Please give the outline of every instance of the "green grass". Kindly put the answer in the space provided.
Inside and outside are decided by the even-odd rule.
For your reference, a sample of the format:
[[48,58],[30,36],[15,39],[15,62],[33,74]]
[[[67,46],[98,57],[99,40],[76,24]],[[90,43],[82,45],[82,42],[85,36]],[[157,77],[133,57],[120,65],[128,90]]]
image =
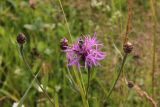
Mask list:
[[[123,41],[125,33],[127,21],[127,16],[128,12],[127,7],[127,0],[93,0],[89,1],[85,0],[61,0],[61,7],[59,0],[36,0],[35,9],[30,7],[28,0],[0,0],[0,107],[11,107],[14,102],[19,102],[23,97],[27,89],[30,88],[24,99],[23,104],[27,107],[54,107],[43,93],[36,82],[31,83],[34,79],[32,73],[36,75],[39,70],[40,72],[37,78],[40,83],[42,84],[44,89],[50,97],[56,107],[107,107],[151,107],[151,103],[144,97],[139,96],[134,89],[129,89],[122,79],[124,75],[121,75],[108,100],[107,96],[117,76],[119,67],[121,66],[123,51]],[[158,72],[160,68],[159,60],[160,60],[159,54],[160,50],[159,43],[159,20],[160,16],[159,14],[160,2],[156,1],[157,6],[150,7],[152,2],[145,0],[132,0],[132,12],[131,29],[128,35],[130,41],[134,46],[132,53],[128,55],[123,70],[127,79],[140,86],[142,90],[146,91],[152,97],[153,85],[152,81],[153,81],[152,71],[155,70],[154,85],[154,99],[157,103],[157,106],[160,106],[160,73]],[[92,76],[90,79],[90,84],[88,96],[88,100],[86,100],[86,89],[88,82],[87,70],[82,68],[80,74],[76,68],[67,68],[67,62],[64,53],[61,52],[60,47],[60,42],[61,38],[66,37],[69,41],[71,43],[83,34],[88,34],[92,35],[96,30],[97,34],[97,38],[105,45],[103,49],[107,54],[106,58],[100,62],[102,66],[91,68]],[[24,45],[24,52],[26,60],[31,68],[32,74],[26,67],[20,54],[19,47],[16,38],[19,32],[23,32],[27,38],[26,42]],[[151,25],[156,23],[156,29]],[[155,47],[151,45],[156,42]],[[38,54],[34,54],[36,49]],[[158,13],[153,14],[154,10]],[[155,52],[151,51],[153,47]],[[65,10],[63,14],[62,8]],[[64,13],[67,18],[65,20]],[[152,35],[155,35],[153,40]]]

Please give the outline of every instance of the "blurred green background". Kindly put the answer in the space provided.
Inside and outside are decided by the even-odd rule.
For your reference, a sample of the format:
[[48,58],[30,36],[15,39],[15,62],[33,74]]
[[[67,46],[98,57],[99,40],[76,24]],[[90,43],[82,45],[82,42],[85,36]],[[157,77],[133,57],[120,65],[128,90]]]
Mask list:
[[[24,48],[24,52],[27,60],[32,69],[33,73],[35,73],[41,69],[41,72],[38,79],[53,100],[58,100],[59,107],[83,107],[80,94],[76,91],[74,86],[70,83],[70,79],[67,71],[65,54],[60,51],[60,42],[61,38],[66,37],[69,41],[71,43],[64,16],[58,0],[0,0],[0,107],[12,107],[13,103],[17,102],[20,100],[33,79],[31,73],[26,69],[19,52],[19,46],[16,40],[16,38],[19,32],[23,32],[27,38]],[[97,37],[104,45],[104,50],[107,54],[106,58],[101,62],[101,66],[93,68],[94,75],[91,81],[90,94],[89,101],[90,107],[151,107],[151,103],[146,99],[141,97],[133,90],[128,88],[120,78],[109,100],[106,102],[106,95],[111,87],[117,75],[117,70],[121,62],[121,54],[123,54],[123,40],[125,32],[127,20],[127,0],[62,0],[62,4],[64,9],[71,33],[74,40],[81,35],[86,35],[88,34],[93,35],[94,32],[97,32]],[[132,0],[132,11],[131,30],[129,33],[129,39],[134,45],[133,51],[129,56],[126,62],[124,69],[127,79],[132,81],[139,86],[150,95],[152,95],[152,79],[151,75],[152,69],[152,36],[155,31],[154,31],[153,27],[152,14],[149,0]],[[160,31],[159,21],[160,15],[160,1],[156,1],[157,20],[156,41],[156,59],[155,88],[154,86],[155,94],[154,99],[160,107],[160,63],[159,52],[160,54],[160,39],[159,35]],[[27,107],[50,107],[52,106],[35,83],[28,94],[23,104]],[[87,73],[82,71],[85,85],[87,82]]]

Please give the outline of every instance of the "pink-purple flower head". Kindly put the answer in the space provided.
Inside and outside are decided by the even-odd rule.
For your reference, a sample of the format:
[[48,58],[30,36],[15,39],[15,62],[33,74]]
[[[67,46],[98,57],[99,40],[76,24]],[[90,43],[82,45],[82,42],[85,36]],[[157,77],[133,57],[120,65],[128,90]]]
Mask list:
[[78,40],[74,43],[72,45],[68,46],[66,50],[65,50],[68,62],[69,67],[70,66],[73,65],[77,65],[79,68],[83,63],[85,66],[86,67],[90,67],[94,66],[99,65],[99,61],[105,58],[105,53],[101,51],[101,47],[104,45],[98,43],[97,39],[96,38],[96,34],[95,32],[93,37],[87,36],[82,37],[84,38],[78,38]]

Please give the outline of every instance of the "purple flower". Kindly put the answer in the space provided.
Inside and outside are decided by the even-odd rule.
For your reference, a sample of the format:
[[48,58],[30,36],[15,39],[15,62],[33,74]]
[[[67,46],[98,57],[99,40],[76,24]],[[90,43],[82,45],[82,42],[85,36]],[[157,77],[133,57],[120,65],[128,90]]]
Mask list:
[[105,55],[105,53],[101,51],[100,50],[103,45],[98,43],[98,41],[96,39],[96,34],[95,32],[93,37],[90,37],[89,35],[82,38],[80,38],[74,43],[65,50],[68,62],[68,64],[69,66],[74,65],[78,65],[76,66],[80,67],[82,63],[83,64],[88,67],[92,67],[94,64],[94,66],[99,65],[98,61],[104,59]]

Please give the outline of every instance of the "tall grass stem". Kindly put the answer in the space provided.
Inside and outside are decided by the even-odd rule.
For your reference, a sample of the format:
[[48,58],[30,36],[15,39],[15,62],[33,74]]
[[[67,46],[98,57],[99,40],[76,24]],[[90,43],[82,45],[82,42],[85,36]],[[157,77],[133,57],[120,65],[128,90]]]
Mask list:
[[114,88],[117,83],[122,71],[123,71],[123,68],[125,64],[125,62],[127,58],[128,54],[125,54],[123,59],[122,62],[122,63],[118,71],[118,75],[116,79],[113,84],[112,88],[111,88],[107,97],[107,100],[109,98]]
[[31,68],[25,58],[23,50],[23,45],[20,45],[20,54],[26,67],[30,72],[32,75],[34,79],[35,77],[35,80],[37,84],[41,89],[43,92],[43,93],[48,99],[53,106],[55,104],[53,102],[45,90],[41,85],[39,81],[32,72]]
[[36,79],[40,72],[40,69],[39,71],[35,76],[31,83],[25,92],[25,93],[21,99],[20,100],[17,106],[18,107],[22,107],[22,105],[24,101],[28,94],[28,93]]
[[68,31],[71,41],[72,41],[72,37],[69,25],[65,14],[61,0],[58,0],[63,14],[66,24]]
[[89,107],[88,103],[88,99],[87,101],[86,96],[83,88],[81,82],[80,78],[77,71],[76,72],[74,67],[73,66],[73,71],[76,78],[77,83],[78,85],[80,94],[82,99],[83,105],[85,107]]
[[88,99],[89,90],[90,84],[91,72],[89,67],[88,69],[88,77],[87,90],[86,95],[86,99]]
[[154,98],[155,91],[154,93],[155,81],[155,74],[156,60],[155,61],[156,57],[155,58],[156,54],[156,35],[157,21],[156,14],[155,5],[155,1],[154,0],[150,0],[150,5],[152,14],[153,28],[153,37],[152,35],[153,40],[152,45],[153,43],[152,47],[153,45],[152,50],[152,95]]

